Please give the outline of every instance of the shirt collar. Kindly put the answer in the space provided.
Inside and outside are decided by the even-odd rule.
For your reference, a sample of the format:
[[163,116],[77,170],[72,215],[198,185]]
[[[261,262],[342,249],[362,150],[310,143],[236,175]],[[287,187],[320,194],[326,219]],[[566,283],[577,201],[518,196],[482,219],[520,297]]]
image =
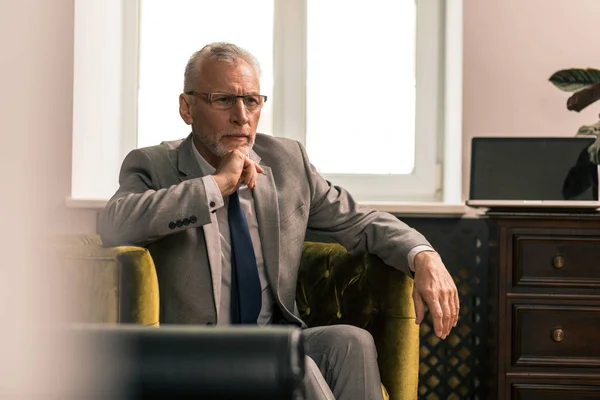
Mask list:
[[208,163],[199,152],[196,147],[192,140],[192,147],[194,156],[199,166],[203,176],[210,175],[214,174],[216,170],[213,166]]

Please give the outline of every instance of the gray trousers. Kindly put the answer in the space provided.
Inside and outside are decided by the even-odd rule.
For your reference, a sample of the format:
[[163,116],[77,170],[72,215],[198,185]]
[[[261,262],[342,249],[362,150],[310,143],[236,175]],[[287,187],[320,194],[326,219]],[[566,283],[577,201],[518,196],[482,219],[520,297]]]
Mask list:
[[306,352],[306,371],[304,381],[306,400],[336,399],[341,400],[383,400],[380,377],[377,361],[377,354],[373,339],[370,333],[363,329],[348,325],[334,325],[330,326],[309,328],[302,331]]

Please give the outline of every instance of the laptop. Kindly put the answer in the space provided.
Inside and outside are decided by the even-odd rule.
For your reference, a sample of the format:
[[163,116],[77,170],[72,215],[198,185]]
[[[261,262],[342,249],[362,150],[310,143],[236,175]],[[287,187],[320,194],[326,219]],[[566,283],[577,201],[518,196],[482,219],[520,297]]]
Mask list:
[[590,161],[587,149],[596,139],[591,137],[474,137],[472,141],[469,199],[465,202],[467,206],[495,209],[530,208],[577,209],[590,210],[600,208],[598,197],[598,167]]

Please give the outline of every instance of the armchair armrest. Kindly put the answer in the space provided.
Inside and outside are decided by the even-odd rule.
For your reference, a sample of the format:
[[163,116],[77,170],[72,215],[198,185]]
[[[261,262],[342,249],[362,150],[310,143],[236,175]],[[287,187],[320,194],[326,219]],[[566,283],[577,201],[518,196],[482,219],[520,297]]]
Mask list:
[[415,323],[415,314],[412,296],[413,281],[403,273],[387,265],[377,257],[369,254],[352,256],[339,244],[306,242],[304,246],[298,281],[296,300],[302,319],[310,326],[319,326],[335,324],[348,324],[364,328],[372,334],[378,351],[378,361],[382,382],[389,393],[391,399],[417,399],[419,364],[419,327]]
[[67,274],[65,281],[70,286],[64,290],[73,297],[77,314],[74,319],[78,322],[129,323],[158,326],[159,320],[159,293],[158,282],[154,263],[148,249],[135,246],[103,247],[99,235],[79,235],[65,237],[60,240],[59,248],[64,267],[62,272]]

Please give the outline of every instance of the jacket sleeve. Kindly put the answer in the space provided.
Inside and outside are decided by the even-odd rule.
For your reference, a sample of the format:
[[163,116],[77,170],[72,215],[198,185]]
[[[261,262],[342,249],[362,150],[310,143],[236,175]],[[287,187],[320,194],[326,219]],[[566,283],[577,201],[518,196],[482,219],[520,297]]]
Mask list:
[[402,271],[408,276],[413,276],[408,264],[408,255],[411,249],[420,245],[431,246],[424,236],[391,214],[374,210],[359,205],[353,198],[350,193],[343,188],[332,184],[321,176],[309,161],[304,147],[300,144],[305,170],[309,181],[311,193],[311,203],[308,224],[308,230],[330,238],[344,246],[352,254],[364,252],[375,254],[386,263]]
[[101,212],[98,221],[100,235],[105,246],[128,245],[146,245],[167,235],[179,232],[185,229],[196,228],[211,222],[210,213],[214,207],[210,207],[203,178],[189,179],[166,188],[160,187],[157,169],[144,149],[136,149],[129,153],[122,164],[119,179],[120,187]]

